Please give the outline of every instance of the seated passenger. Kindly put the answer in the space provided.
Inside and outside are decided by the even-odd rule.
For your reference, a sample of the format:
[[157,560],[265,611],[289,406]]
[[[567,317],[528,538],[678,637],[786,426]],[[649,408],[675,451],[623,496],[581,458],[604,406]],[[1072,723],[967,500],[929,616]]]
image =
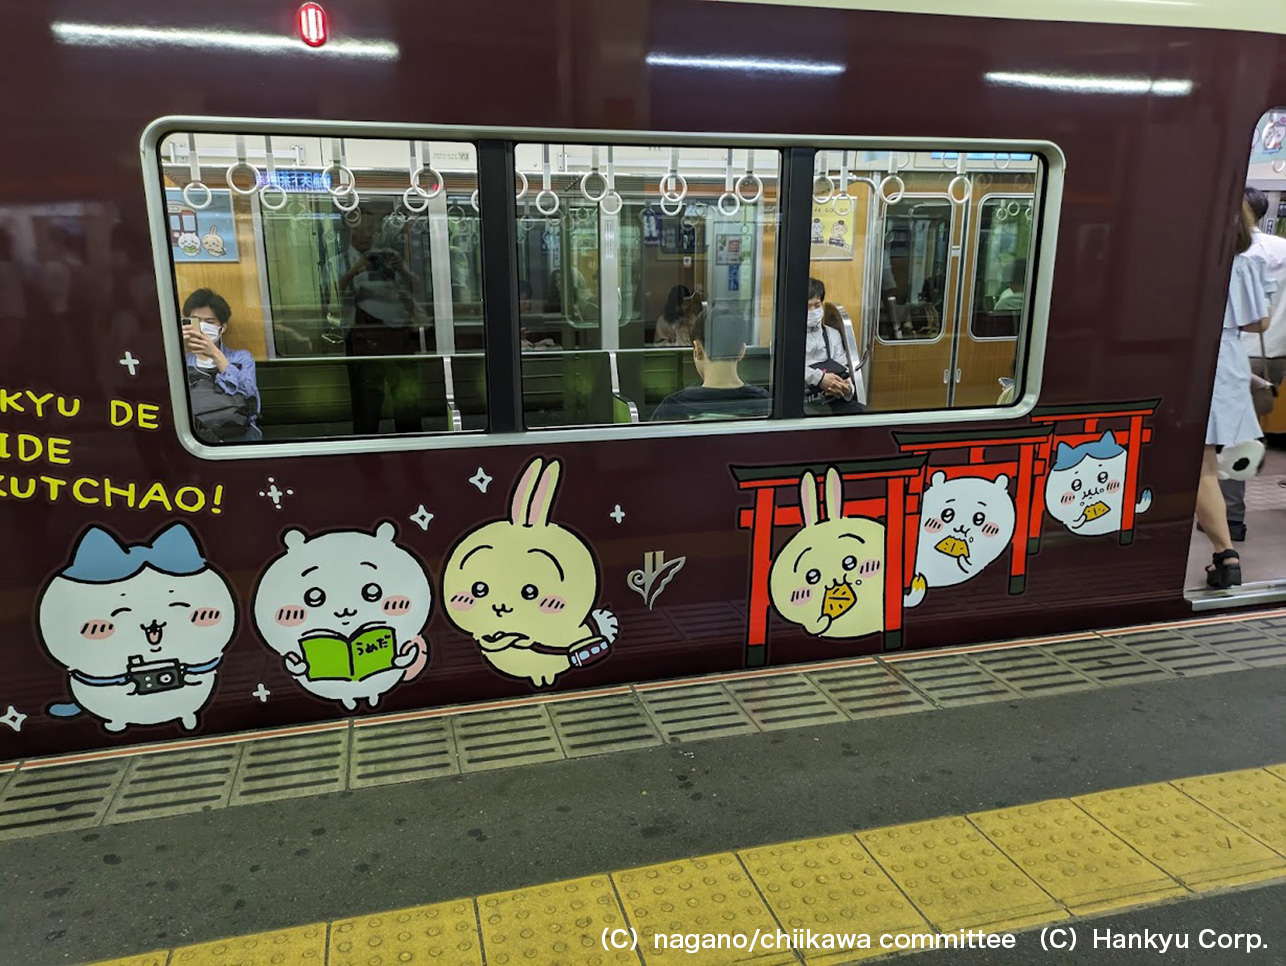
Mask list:
[[866,391],[860,370],[854,374],[855,362],[860,358],[855,346],[848,337],[838,307],[825,301],[825,285],[817,279],[809,278],[805,367],[805,412],[810,415],[844,415],[865,412]]
[[1011,280],[1007,288],[996,298],[992,311],[997,312],[1021,312],[1026,304],[1025,290],[1026,270],[1026,261],[1022,259],[1014,260],[1011,270]]
[[681,284],[673,287],[668,295],[665,308],[656,321],[654,340],[656,346],[681,346],[692,345],[692,331],[694,322],[703,310],[702,302],[703,298],[699,290],[695,293],[686,286]]
[[665,398],[651,416],[651,421],[672,421],[706,419],[764,417],[771,411],[771,396],[765,389],[743,383],[737,372],[738,363],[745,354],[747,323],[741,312],[729,306],[714,306],[696,317],[692,329],[692,344],[694,363],[703,384],[684,389]]
[[208,288],[192,291],[183,304],[181,321],[189,388],[189,401],[197,436],[206,443],[260,441],[263,437],[257,426],[260,402],[255,373],[255,360],[249,351],[226,346],[222,340],[232,313],[226,300]]

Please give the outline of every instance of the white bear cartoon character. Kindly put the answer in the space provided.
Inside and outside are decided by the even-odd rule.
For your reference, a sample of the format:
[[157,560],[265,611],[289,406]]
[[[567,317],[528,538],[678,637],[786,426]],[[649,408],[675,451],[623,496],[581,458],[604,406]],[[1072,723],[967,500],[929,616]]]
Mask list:
[[[1113,533],[1121,530],[1124,486],[1127,457],[1126,450],[1117,442],[1113,433],[1109,431],[1097,440],[1075,446],[1059,443],[1046,483],[1045,502],[1048,513],[1075,534],[1089,536]],[[1135,513],[1143,513],[1150,507],[1152,500],[1151,490],[1144,489],[1138,501]]]
[[1001,474],[994,480],[977,477],[958,477],[948,480],[944,472],[936,472],[923,496],[915,564],[916,576],[905,599],[906,606],[913,607],[922,602],[927,588],[953,586],[969,580],[999,557],[1013,539],[1016,517],[1014,502],[1008,491],[1008,476]]
[[603,660],[618,634],[617,618],[607,609],[595,608],[601,583],[597,563],[586,541],[570,530],[549,520],[559,482],[561,462],[537,457],[528,464],[512,493],[509,519],[494,520],[464,534],[450,551],[443,575],[443,591],[450,623],[473,637],[488,662],[499,672],[518,678],[529,678],[534,685],[551,685],[564,671]]
[[286,670],[301,687],[325,699],[338,701],[350,712],[363,699],[374,709],[382,696],[402,681],[415,678],[428,663],[428,646],[422,635],[431,610],[431,589],[423,567],[411,553],[396,543],[397,527],[386,520],[372,534],[356,530],[331,531],[312,537],[295,528],[283,535],[284,553],[269,563],[255,589],[253,611],[255,627],[266,644],[283,657]]
[[198,235],[192,231],[184,231],[178,234],[175,244],[184,255],[191,257],[197,256],[201,250],[201,241]]
[[792,536],[773,561],[769,577],[770,600],[780,616],[812,635],[827,638],[856,638],[884,630],[884,571],[886,528],[873,519],[843,516],[843,482],[838,470],[831,466],[825,476],[825,521],[819,516],[817,479],[811,471],[804,472],[800,486],[800,503],[803,528]]
[[198,727],[198,714],[212,695],[218,667],[236,629],[236,608],[229,583],[205,558],[193,532],[184,524],[178,522],[160,531],[149,544],[127,545],[106,529],[91,525],[78,539],[67,566],[52,578],[39,597],[38,620],[41,640],[48,653],[67,669],[73,702],[55,703],[46,710],[51,717],[70,718],[86,712],[101,720],[106,730],[117,733],[133,725],[157,725],[177,721],[188,731]]

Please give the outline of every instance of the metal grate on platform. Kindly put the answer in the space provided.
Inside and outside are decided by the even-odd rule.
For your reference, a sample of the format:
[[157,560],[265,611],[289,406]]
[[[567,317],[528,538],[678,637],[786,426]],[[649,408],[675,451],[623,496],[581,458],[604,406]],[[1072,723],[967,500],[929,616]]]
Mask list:
[[1048,650],[1069,665],[1099,683],[1106,685],[1118,685],[1173,678],[1173,674],[1140,654],[1106,639],[1096,638],[1055,643],[1048,645]]
[[474,712],[459,715],[453,723],[461,771],[469,772],[566,758],[544,705],[536,705],[503,710]]
[[362,788],[459,774],[454,736],[450,716],[443,716],[422,721],[401,722],[354,727],[352,737],[348,781],[349,788]]
[[242,751],[242,745],[228,745],[170,753],[141,756],[133,759],[104,820],[107,824],[153,818],[225,807],[228,803]]
[[1010,699],[1018,696],[1014,690],[965,656],[945,656],[902,661],[888,665],[899,675],[941,707],[958,706]]
[[1030,697],[1094,689],[1100,685],[1059,660],[1042,648],[1014,648],[972,655],[972,660],[1020,694]]
[[567,757],[571,758],[661,745],[662,738],[637,698],[631,693],[626,693],[559,702],[549,706],[550,717]]
[[1113,636],[1112,641],[1129,649],[1181,677],[1191,677],[1244,669],[1247,665],[1198,641],[1169,630],[1153,631]]
[[126,769],[126,760],[108,760],[90,763],[18,770],[11,778],[0,797],[0,840],[100,825]]
[[847,717],[817,687],[802,674],[786,674],[732,682],[727,685],[729,691],[756,725],[763,730],[775,730],[844,721]]
[[934,706],[930,701],[886,668],[876,664],[810,672],[806,675],[814,684],[849,716],[855,719],[932,710]]
[[233,787],[229,804],[236,805],[260,801],[271,801],[344,790],[347,776],[349,730],[343,729],[300,735],[270,738],[248,743],[243,750],[242,759]]
[[1226,623],[1185,628],[1185,635],[1223,654],[1252,666],[1262,667],[1286,664],[1286,639],[1266,634],[1254,627],[1242,622]]
[[639,697],[657,725],[666,742],[681,742],[752,733],[758,730],[746,713],[723,686],[716,684],[700,684],[639,692]]

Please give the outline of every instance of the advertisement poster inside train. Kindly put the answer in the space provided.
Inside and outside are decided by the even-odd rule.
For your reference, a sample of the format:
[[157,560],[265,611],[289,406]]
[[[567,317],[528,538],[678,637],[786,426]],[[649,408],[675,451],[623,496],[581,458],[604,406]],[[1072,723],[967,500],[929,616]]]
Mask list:
[[179,189],[166,189],[166,205],[173,258],[176,265],[188,262],[239,262],[232,197],[229,190],[207,190],[203,192],[197,186],[189,186],[188,197]]

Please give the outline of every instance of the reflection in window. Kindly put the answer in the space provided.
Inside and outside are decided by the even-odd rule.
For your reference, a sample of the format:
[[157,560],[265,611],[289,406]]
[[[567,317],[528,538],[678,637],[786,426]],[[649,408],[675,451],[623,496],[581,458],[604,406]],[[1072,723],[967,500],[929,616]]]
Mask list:
[[928,199],[907,197],[886,209],[880,282],[881,294],[878,335],[886,341],[935,339],[942,334],[947,285],[953,206],[948,199]]
[[[529,185],[518,197],[518,252],[525,424],[532,427],[696,418],[747,418],[767,414],[760,403],[771,376],[772,258],[761,250],[764,233],[776,231],[777,152],[692,148],[612,147],[611,152],[582,145],[517,145],[516,166]],[[686,402],[709,394],[713,405],[689,407]],[[738,409],[734,395],[755,401]],[[717,405],[722,395],[735,404],[730,408]]]
[[[230,319],[209,347],[200,341],[215,329],[197,307],[183,329],[194,432],[207,443],[243,442],[253,437],[211,430],[236,398],[224,373],[224,357],[243,360],[234,368],[254,371],[259,404],[254,429],[266,440],[455,431],[485,425],[480,278],[475,247],[477,211],[468,201],[477,185],[473,145],[380,140],[180,134],[167,137],[160,149],[171,223],[177,225],[172,252],[176,287],[181,306],[195,291],[215,293]],[[434,265],[433,233],[444,228],[455,237],[449,264]],[[449,298],[456,319],[439,320],[437,307]],[[466,205],[448,205],[463,195]],[[469,332],[470,309],[476,322]]]
[[978,252],[970,330],[976,338],[1016,338],[1027,303],[1026,290],[1032,231],[1033,201],[1030,197],[987,198],[981,207]]

